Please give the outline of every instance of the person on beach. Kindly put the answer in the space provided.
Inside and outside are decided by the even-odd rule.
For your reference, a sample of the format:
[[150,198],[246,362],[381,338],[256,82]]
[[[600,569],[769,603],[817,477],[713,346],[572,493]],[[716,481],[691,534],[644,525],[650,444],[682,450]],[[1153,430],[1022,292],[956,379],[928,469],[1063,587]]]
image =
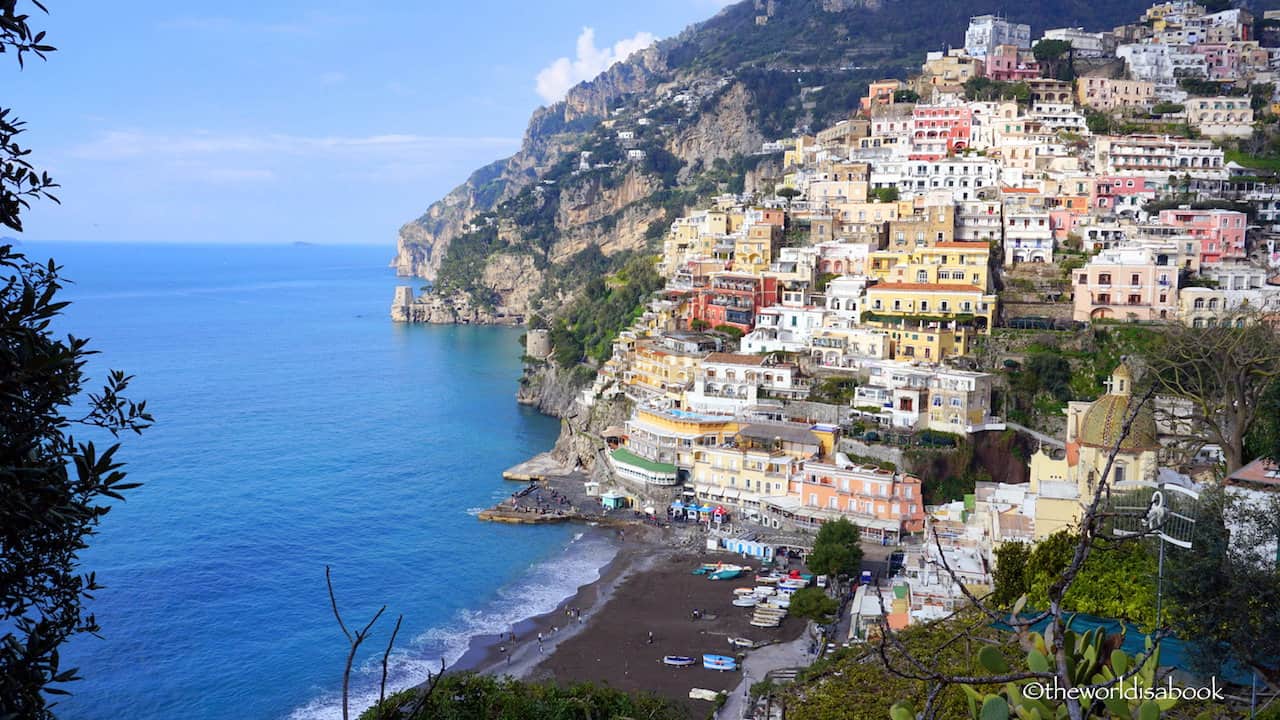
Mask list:
[[648,634],[647,643],[651,646],[654,642],[654,636],[652,631],[649,631]]

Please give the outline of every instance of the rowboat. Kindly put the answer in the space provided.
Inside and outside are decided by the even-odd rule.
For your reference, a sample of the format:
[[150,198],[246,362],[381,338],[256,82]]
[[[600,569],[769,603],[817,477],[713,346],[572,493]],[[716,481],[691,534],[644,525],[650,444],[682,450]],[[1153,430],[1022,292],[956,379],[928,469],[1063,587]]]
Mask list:
[[733,600],[732,605],[739,607],[755,607],[759,601],[754,597],[748,597],[740,597]]
[[737,578],[742,573],[742,569],[724,569],[714,572],[709,575],[709,580],[725,580]]
[[749,624],[754,627],[761,628],[775,628],[780,626],[780,620],[758,619],[753,618]]
[[775,575],[757,575],[755,579],[757,583],[764,585],[773,585],[778,583],[782,578]]
[[735,659],[731,657],[709,654],[703,655],[703,668],[721,671],[732,671],[737,669],[737,663]]
[[769,586],[757,586],[752,591],[756,596],[761,597],[773,596],[777,593],[777,589]]
[[675,656],[669,655],[663,657],[663,663],[667,665],[684,667],[685,666],[691,666],[697,663],[696,658],[687,656]]
[[736,637],[732,637],[727,640],[732,646],[751,649],[755,647],[755,642],[747,638]]
[[739,597],[753,595],[758,595],[757,588],[740,587],[733,590],[734,594]]

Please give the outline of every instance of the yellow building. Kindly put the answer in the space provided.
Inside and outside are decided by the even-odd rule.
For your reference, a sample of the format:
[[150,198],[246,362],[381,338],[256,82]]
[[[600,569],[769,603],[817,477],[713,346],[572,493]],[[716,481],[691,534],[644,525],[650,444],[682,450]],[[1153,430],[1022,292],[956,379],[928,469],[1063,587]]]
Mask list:
[[680,402],[686,389],[691,387],[702,358],[707,353],[688,353],[661,346],[652,340],[637,340],[631,354],[630,367],[623,372],[623,384],[636,386],[661,395],[674,402]]
[[978,334],[986,333],[992,325],[998,298],[973,285],[905,282],[882,282],[868,288],[865,321],[874,326],[887,329],[894,344],[894,358],[901,360],[913,359],[935,361],[967,354],[973,338]]
[[632,453],[649,461],[673,465],[680,469],[680,479],[687,479],[689,470],[693,467],[697,453],[723,445],[735,436],[741,426],[740,422],[729,416],[707,415],[643,405],[637,407],[626,424],[626,448]]
[[889,249],[870,253],[868,260],[868,275],[877,280],[890,283],[920,283],[946,285],[971,286],[987,291],[989,287],[989,244],[982,242],[944,242],[907,251]]
[[781,245],[783,234],[782,227],[770,224],[754,224],[747,227],[746,232],[734,237],[733,271],[757,275],[768,269]]
[[731,443],[714,447],[705,446],[695,449],[691,477],[695,492],[701,501],[715,503],[723,503],[751,513],[759,511],[761,498],[785,496],[789,491],[789,479],[802,468],[805,460],[831,456],[839,439],[839,430],[834,426],[787,423],[745,423],[739,427]]
[[1157,479],[1159,440],[1153,405],[1149,402],[1137,409],[1130,431],[1121,442],[1121,432],[1126,421],[1135,411],[1132,389],[1133,375],[1127,364],[1122,361],[1113,372],[1105,395],[1092,403],[1072,402],[1067,409],[1066,450],[1057,457],[1042,450],[1032,457],[1030,468],[1030,491],[1036,494],[1035,535],[1037,540],[1079,523],[1084,507],[1092,503],[1111,452],[1119,442],[1119,448],[1107,483],[1113,491],[1129,490],[1154,484]]

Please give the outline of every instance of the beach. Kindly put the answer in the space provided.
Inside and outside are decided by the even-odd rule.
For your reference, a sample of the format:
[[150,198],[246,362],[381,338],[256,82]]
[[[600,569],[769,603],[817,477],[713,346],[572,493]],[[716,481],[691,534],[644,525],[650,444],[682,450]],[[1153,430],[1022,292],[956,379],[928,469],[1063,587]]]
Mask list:
[[[493,635],[474,639],[468,652],[450,668],[568,685],[577,682],[599,683],[627,691],[648,691],[683,703],[693,716],[705,716],[712,703],[688,699],[691,688],[733,692],[743,680],[742,672],[718,672],[701,667],[702,654],[736,655],[742,652],[729,644],[729,637],[749,638],[759,644],[793,643],[804,633],[805,621],[789,617],[774,630],[751,627],[752,609],[732,606],[733,588],[753,586],[753,574],[726,581],[713,581],[691,572],[702,562],[727,562],[759,569],[759,561],[727,553],[712,553],[701,549],[701,533],[637,526],[629,529],[617,556],[604,568],[598,581],[584,586],[552,612],[520,623],[514,630],[516,641]],[[700,661],[692,667],[674,667],[662,663],[665,655],[692,656]]]

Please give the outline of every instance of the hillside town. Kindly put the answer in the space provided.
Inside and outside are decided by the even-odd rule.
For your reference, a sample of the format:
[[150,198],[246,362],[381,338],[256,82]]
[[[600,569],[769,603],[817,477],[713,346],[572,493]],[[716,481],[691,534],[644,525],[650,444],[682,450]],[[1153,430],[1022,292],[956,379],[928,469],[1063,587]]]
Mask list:
[[[844,518],[858,525],[864,541],[901,549],[893,582],[864,588],[852,604],[851,636],[883,623],[895,629],[951,613],[966,597],[942,563],[974,588],[991,586],[996,547],[1009,542],[1034,543],[1078,521],[1115,451],[1110,484],[1119,489],[1175,485],[1192,490],[1207,477],[1165,450],[1179,433],[1147,406],[1140,409],[1122,440],[1120,428],[1134,392],[1135,368],[1120,359],[1096,399],[1067,402],[1058,425],[1038,433],[1011,422],[996,397],[997,371],[974,356],[1001,329],[1059,331],[1122,325],[1229,327],[1280,320],[1280,163],[1252,156],[1241,142],[1267,130],[1280,108],[1280,17],[1255,18],[1245,8],[1214,12],[1186,0],[1153,5],[1133,23],[1105,31],[1053,27],[1035,39],[1028,25],[989,15],[971,18],[963,47],[931,51],[915,77],[874,82],[848,119],[817,133],[767,142],[759,153],[780,156],[784,174],[768,193],[726,194],[674,221],[663,236],[657,265],[666,285],[619,336],[578,405],[625,399],[631,416],[599,433],[603,492],[615,506],[703,525],[727,546],[768,554],[767,537],[800,545],[826,522]],[[901,469],[904,447],[951,448],[986,433],[1027,432],[1037,449],[1024,460],[1027,482],[979,481],[971,492],[927,505],[921,479]],[[1276,466],[1258,459],[1230,475],[1255,493],[1280,491]],[[529,362],[546,362],[554,348],[551,330],[534,327],[526,337]],[[609,124],[625,148],[635,137],[624,118]],[[1209,444],[1196,456],[1212,466],[1218,452]]]

